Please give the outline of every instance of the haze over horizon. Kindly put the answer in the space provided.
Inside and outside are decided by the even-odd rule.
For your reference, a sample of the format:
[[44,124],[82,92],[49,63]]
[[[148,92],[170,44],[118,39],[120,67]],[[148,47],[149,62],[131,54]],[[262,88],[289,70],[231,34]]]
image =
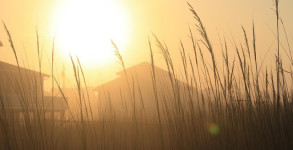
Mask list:
[[[16,0],[0,0],[0,20],[4,21],[10,31],[20,58],[28,66],[27,61],[31,64],[30,66],[37,70],[37,64],[36,37],[36,30],[37,28],[40,40],[40,45],[43,52],[43,70],[46,74],[50,72],[50,66],[49,62],[51,54],[53,37],[55,37],[55,64],[65,64],[66,72],[68,76],[69,80],[73,79],[73,73],[69,54],[79,57],[90,85],[95,86],[115,78],[115,73],[122,69],[121,68],[114,53],[114,49],[110,41],[112,38],[120,50],[126,66],[132,66],[143,61],[149,61],[148,36],[153,40],[152,34],[158,35],[158,38],[166,42],[171,52],[172,56],[180,56],[180,39],[189,46],[187,49],[187,54],[190,50],[191,46],[188,35],[189,31],[189,27],[195,32],[195,22],[192,15],[189,11],[186,1],[176,0],[147,0],[143,1],[127,0],[123,1],[119,0],[102,1],[60,0],[45,1],[27,0],[20,1]],[[216,47],[220,47],[219,38],[226,38],[229,43],[232,43],[232,37],[237,41],[241,41],[243,37],[241,25],[247,30],[249,38],[251,38],[252,22],[254,19],[256,30],[257,53],[261,60],[265,58],[265,62],[269,65],[273,65],[270,60],[274,58],[274,49],[276,44],[274,38],[275,19],[271,1],[261,0],[256,1],[252,0],[239,1],[227,0],[217,1],[211,0],[199,1],[201,0],[187,1],[191,3],[198,12],[208,32],[209,36],[215,43],[211,43]],[[280,15],[285,25],[289,40],[293,40],[293,23],[290,6],[293,6],[293,1],[287,0],[282,0],[280,3]],[[0,61],[9,62],[15,64],[14,56],[10,49],[4,29],[0,27],[0,39],[4,44],[0,49],[1,54]],[[159,54],[155,56],[156,60],[156,65],[165,68],[162,57]],[[56,76],[59,77],[64,65],[56,65]],[[55,18],[63,17],[69,19],[63,22]],[[73,8],[79,10],[72,16],[67,13],[72,13]],[[99,12],[95,9],[100,7],[104,7]],[[71,23],[72,27],[64,31]],[[86,9],[89,5],[93,6],[89,10]],[[180,57],[174,57],[175,60],[180,60]],[[286,57],[282,50],[281,52],[282,56]],[[59,27],[64,32],[58,31]],[[233,50],[230,54],[236,54]],[[58,26],[51,30],[54,25]],[[273,48],[269,49],[272,43]],[[27,53],[29,60],[26,60]],[[116,19],[122,17],[123,20]],[[194,37],[199,37],[198,33]],[[106,22],[102,25],[100,22]],[[97,15],[94,13],[101,13]],[[106,36],[108,32],[110,35]]]

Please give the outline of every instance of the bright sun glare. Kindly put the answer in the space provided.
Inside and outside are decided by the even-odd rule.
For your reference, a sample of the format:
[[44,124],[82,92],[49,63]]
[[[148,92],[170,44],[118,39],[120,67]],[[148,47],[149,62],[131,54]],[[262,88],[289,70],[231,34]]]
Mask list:
[[70,1],[66,1],[56,12],[54,16],[53,34],[56,36],[56,42],[59,43],[61,50],[68,58],[69,54],[74,56],[78,56],[81,62],[88,66],[102,65],[110,61],[113,61],[113,58],[115,58],[114,51],[111,41],[112,40],[117,44],[122,51],[126,47],[129,37],[129,22],[126,11],[122,7],[122,5],[117,3],[112,0],[74,0]]

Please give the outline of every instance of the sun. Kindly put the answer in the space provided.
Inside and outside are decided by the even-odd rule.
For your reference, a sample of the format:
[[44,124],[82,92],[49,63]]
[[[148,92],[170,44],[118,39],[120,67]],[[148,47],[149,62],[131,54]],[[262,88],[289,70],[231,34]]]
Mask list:
[[70,55],[77,56],[80,60],[80,61],[88,66],[102,65],[111,61],[115,59],[113,48],[111,41],[112,40],[117,44],[122,52],[126,46],[128,42],[130,29],[130,24],[125,9],[123,9],[122,5],[110,0],[73,0],[71,1],[67,1],[60,5],[60,6],[55,13],[52,28],[52,33],[55,37],[55,41],[59,44],[64,56],[68,57],[70,53]]

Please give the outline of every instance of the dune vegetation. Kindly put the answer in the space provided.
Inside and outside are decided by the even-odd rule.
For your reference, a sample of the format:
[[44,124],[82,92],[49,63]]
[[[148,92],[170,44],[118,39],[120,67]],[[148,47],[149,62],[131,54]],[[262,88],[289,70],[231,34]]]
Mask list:
[[[117,57],[124,71],[127,86],[125,96],[128,102],[127,111],[127,119],[123,120],[117,119],[117,113],[112,107],[91,105],[92,101],[99,101],[99,99],[92,99],[88,96],[87,85],[82,65],[77,58],[71,57],[79,106],[79,115],[75,116],[68,104],[70,100],[63,93],[61,84],[54,76],[54,59],[54,42],[52,46],[51,71],[52,89],[57,88],[61,95],[62,99],[68,107],[65,120],[47,119],[42,101],[44,94],[39,95],[25,94],[25,87],[22,83],[26,77],[19,71],[20,82],[16,83],[23,114],[22,119],[15,119],[5,101],[10,101],[5,99],[3,90],[0,91],[0,149],[267,149],[291,149],[293,145],[293,67],[292,51],[284,25],[279,15],[279,0],[274,0],[274,7],[276,23],[275,36],[277,44],[275,48],[275,66],[267,66],[258,56],[257,41],[266,39],[257,39],[254,23],[249,29],[241,27],[243,40],[239,42],[230,41],[220,38],[221,47],[214,47],[210,41],[208,32],[197,11],[188,3],[188,7],[194,18],[197,30],[190,29],[190,41],[180,41],[180,55],[183,71],[178,71],[175,64],[179,63],[174,60],[170,53],[168,46],[154,34],[149,41],[149,49],[151,69],[149,78],[153,82],[151,91],[154,102],[155,118],[151,120],[144,115],[138,115],[137,111],[146,109],[141,101],[143,97],[139,91],[144,90],[137,86],[133,86],[136,81],[126,70],[123,58],[119,52],[119,48],[112,42]],[[159,88],[158,77],[155,70],[156,61],[153,55],[161,55],[164,59],[168,74],[167,80],[171,88],[162,92]],[[18,67],[21,65],[13,42],[13,38],[7,26],[3,23],[6,33]],[[32,118],[28,110],[28,101],[36,103],[35,113]],[[99,113],[98,118],[94,117],[98,107],[104,108]],[[186,53],[186,47],[192,47],[192,53]],[[176,78],[182,78],[185,85],[180,84]],[[33,91],[44,86],[35,84]],[[280,51],[286,51],[286,57],[281,57]],[[32,76],[31,80],[39,80],[39,76]],[[38,72],[42,72],[41,59]],[[284,36],[285,41],[281,41],[279,36]],[[230,51],[235,52],[236,56],[231,56]],[[215,55],[215,51],[220,52],[222,55]],[[248,29],[253,35],[247,35]],[[106,99],[111,102],[111,95]],[[40,49],[37,52],[40,59]],[[283,65],[289,61],[290,65]]]

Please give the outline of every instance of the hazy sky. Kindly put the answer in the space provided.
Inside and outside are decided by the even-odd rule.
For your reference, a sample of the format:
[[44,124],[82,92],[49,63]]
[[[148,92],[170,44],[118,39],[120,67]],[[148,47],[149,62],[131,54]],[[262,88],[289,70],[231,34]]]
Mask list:
[[[148,40],[148,36],[152,37],[152,33],[156,34],[159,38],[165,41],[170,48],[171,52],[176,56],[179,51],[179,41],[182,40],[185,44],[190,44],[188,40],[188,29],[189,25],[195,32],[194,21],[185,1],[179,0],[112,0],[111,2],[121,10],[126,16],[128,29],[122,34],[127,34],[127,42],[121,51],[127,67],[149,59]],[[251,35],[252,21],[254,18],[256,28],[258,52],[260,57],[263,58],[268,48],[274,40],[275,24],[275,18],[273,10],[273,2],[270,0],[194,0],[189,1],[201,17],[212,40],[215,47],[218,48],[218,34],[228,40],[234,37],[238,42],[243,40],[241,28],[243,25],[247,30]],[[58,9],[62,8],[61,5],[70,4],[71,0],[0,0],[0,19],[4,21],[10,30],[18,52],[20,57],[24,59],[24,63],[28,63],[25,57],[25,50],[28,56],[28,61],[32,67],[36,60],[36,28],[38,28],[43,55],[44,71],[50,74],[49,67],[49,62],[51,55],[51,51],[53,35],[51,28],[54,23],[56,15],[58,16]],[[111,59],[111,61],[95,67],[86,67],[86,75],[90,82],[90,85],[97,85],[99,80],[107,81],[115,77],[114,73],[121,69],[121,68],[115,59]],[[280,14],[285,24],[289,39],[292,44],[293,38],[293,20],[292,16],[293,0],[280,0]],[[0,50],[0,61],[4,61],[15,64],[12,51],[9,48],[6,34],[2,25],[0,26],[0,39],[4,45]],[[69,63],[69,55],[65,56],[62,49],[61,42],[57,42],[55,58],[59,72],[61,72],[63,62],[66,66],[69,75],[72,69]],[[268,62],[273,58],[274,53],[270,53],[266,58]],[[84,23],[84,27],[75,30],[79,33],[78,31],[89,26]],[[162,60],[161,56],[156,57],[160,63]],[[82,10],[75,10],[82,15]],[[101,12],[102,16],[109,14]],[[93,20],[98,18],[92,17]]]

